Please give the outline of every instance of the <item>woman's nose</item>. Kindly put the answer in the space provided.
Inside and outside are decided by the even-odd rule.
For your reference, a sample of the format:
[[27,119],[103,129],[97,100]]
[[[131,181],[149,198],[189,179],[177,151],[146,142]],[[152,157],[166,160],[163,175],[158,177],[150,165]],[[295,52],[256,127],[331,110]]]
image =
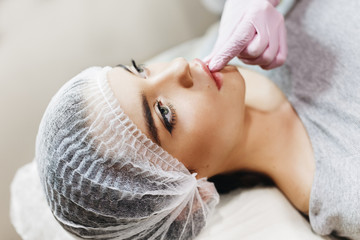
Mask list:
[[169,83],[172,85],[176,84],[177,85],[184,88],[191,88],[194,84],[191,74],[190,69],[189,63],[183,58],[177,58],[172,61],[169,64],[161,73],[156,76],[156,82],[161,84],[165,83]]

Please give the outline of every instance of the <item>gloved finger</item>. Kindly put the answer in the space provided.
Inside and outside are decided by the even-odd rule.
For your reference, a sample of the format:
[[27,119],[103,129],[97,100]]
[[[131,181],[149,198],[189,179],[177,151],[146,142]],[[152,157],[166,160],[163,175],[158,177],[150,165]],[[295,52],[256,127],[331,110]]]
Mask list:
[[269,38],[268,34],[266,30],[266,25],[261,23],[256,25],[259,27],[255,27],[256,31],[256,33],[254,37],[248,45],[238,56],[239,58],[244,59],[254,59],[258,57],[263,54],[267,47],[269,43]]
[[214,55],[215,53],[219,51],[220,46],[222,45],[225,40],[226,39],[222,39],[223,37],[220,33],[217,38],[214,46],[210,54],[207,55],[203,60],[204,62],[209,63],[211,59]]
[[265,39],[262,38],[259,33],[257,33],[254,38],[249,44],[238,56],[241,59],[254,59],[258,57],[263,54],[266,49],[268,45],[268,40],[267,38]]
[[286,59],[288,50],[286,42],[286,31],[285,27],[282,27],[279,31],[279,50],[277,55],[274,61],[268,65],[261,66],[262,68],[267,70],[275,68],[280,66],[283,65]]
[[242,21],[242,17],[238,19],[238,23],[233,25],[232,28],[229,28],[228,25],[226,29],[223,25],[229,24],[230,23],[222,19],[226,16],[224,14],[222,17],[221,23],[219,28],[219,32],[214,46],[210,54],[204,58],[203,62],[209,63],[216,53],[220,51],[220,50],[226,42],[228,42],[231,37],[236,31],[237,26],[239,26],[241,21]]
[[234,32],[228,41],[221,47],[213,54],[209,63],[209,68],[212,72],[221,70],[232,58],[239,55],[242,50],[247,46],[250,40],[254,37],[255,33],[255,29],[252,24],[248,24],[243,28]]
[[269,37],[269,44],[265,51],[258,58],[252,59],[244,59],[244,62],[248,64],[255,65],[265,66],[271,64],[274,60],[279,50],[279,30],[275,28],[276,29],[271,29],[266,31],[274,33]]
[[256,65],[265,66],[270,64],[276,57],[276,53],[272,47],[270,50],[270,46],[269,46],[262,55],[255,59],[242,59],[243,62],[250,65]]
[[280,2],[280,0],[268,0],[274,7],[278,5]]
[[279,60],[277,56],[270,64],[266,65],[261,65],[260,67],[265,70],[269,70],[277,67],[281,65]]
[[219,36],[218,36],[214,46],[210,54],[209,54],[201,60],[206,63],[209,64],[211,60],[215,54],[217,52],[218,52],[221,47],[226,41],[226,39],[224,39],[224,35],[226,34],[219,34]]

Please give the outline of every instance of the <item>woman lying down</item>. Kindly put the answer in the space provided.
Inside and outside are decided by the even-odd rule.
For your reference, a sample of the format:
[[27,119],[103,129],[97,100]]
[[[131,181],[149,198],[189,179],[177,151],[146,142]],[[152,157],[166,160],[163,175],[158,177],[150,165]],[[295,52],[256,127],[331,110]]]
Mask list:
[[[153,64],[146,66],[140,65],[109,67],[93,67],[85,70],[66,83],[52,99],[41,122],[37,138],[36,156],[41,180],[47,201],[56,220],[69,232],[83,239],[192,239],[199,234],[219,199],[216,189],[207,179],[216,175],[244,171],[260,173],[269,177],[301,213],[309,215],[313,229],[317,222],[312,222],[318,211],[325,215],[330,211],[322,208],[321,196],[329,193],[322,191],[322,184],[334,184],[333,175],[328,174],[337,171],[320,166],[316,169],[319,179],[315,182],[315,158],[321,154],[317,152],[317,144],[326,145],[314,130],[310,138],[304,124],[310,129],[322,112],[306,115],[301,120],[295,108],[304,109],[300,101],[294,107],[275,84],[265,77],[252,71],[228,65],[219,72],[212,74],[201,60],[196,59],[188,62],[181,57],[170,62]],[[333,216],[352,228],[360,223],[349,220],[360,218],[360,214],[348,216],[351,212],[350,207],[358,206],[359,192],[344,184],[349,190],[343,189],[347,197]],[[328,152],[335,155],[338,149],[333,149]],[[333,125],[330,129],[336,134],[337,130]],[[344,166],[345,171],[349,171],[349,166]]]

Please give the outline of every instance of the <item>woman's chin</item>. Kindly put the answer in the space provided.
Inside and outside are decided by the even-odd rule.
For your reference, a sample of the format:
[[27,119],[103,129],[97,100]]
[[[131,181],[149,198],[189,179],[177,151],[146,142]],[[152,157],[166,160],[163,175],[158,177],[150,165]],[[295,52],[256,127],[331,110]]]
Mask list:
[[[245,81],[242,74],[241,74],[236,66],[228,65],[218,72],[222,75],[223,83],[223,87],[227,88],[229,90],[233,91],[233,90],[237,91],[238,90],[243,94],[245,90]],[[224,86],[227,85],[226,87]]]

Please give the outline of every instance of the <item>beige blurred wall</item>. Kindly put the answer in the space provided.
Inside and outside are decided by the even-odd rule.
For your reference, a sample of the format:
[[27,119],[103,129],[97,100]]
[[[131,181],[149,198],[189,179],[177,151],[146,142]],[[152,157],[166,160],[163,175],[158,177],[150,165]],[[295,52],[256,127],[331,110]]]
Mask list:
[[131,58],[143,61],[166,49],[184,41],[202,35],[210,24],[217,20],[217,16],[206,11],[199,0],[65,0],[0,0],[0,137],[1,190],[0,207],[0,238],[8,240],[19,239],[9,221],[10,184],[17,168],[33,160],[36,133],[42,115],[50,99],[63,83],[88,66],[97,65],[103,66],[108,65],[112,66],[121,63],[128,63]]

